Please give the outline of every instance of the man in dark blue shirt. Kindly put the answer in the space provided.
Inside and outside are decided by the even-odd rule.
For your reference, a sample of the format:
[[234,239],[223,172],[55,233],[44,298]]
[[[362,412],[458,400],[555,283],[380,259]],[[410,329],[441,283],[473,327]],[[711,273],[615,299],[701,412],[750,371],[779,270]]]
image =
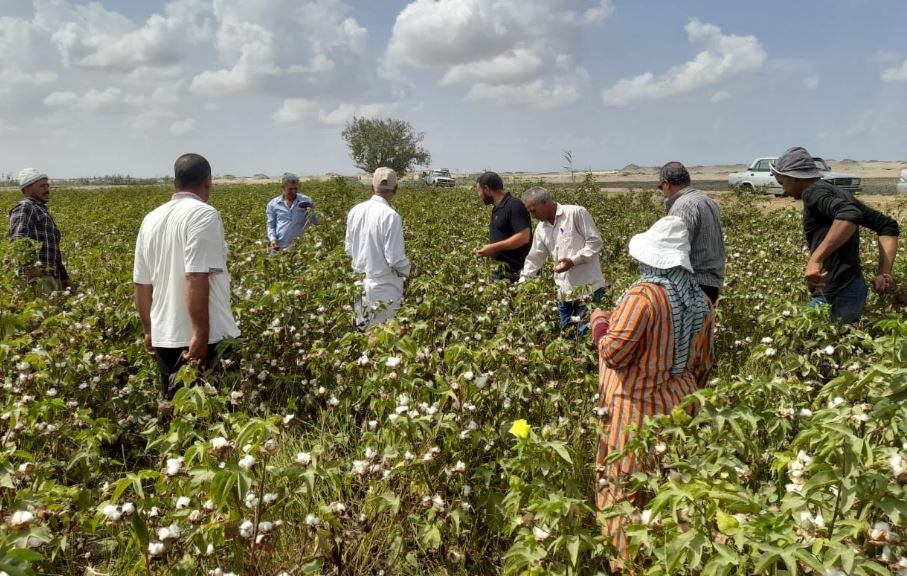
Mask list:
[[509,193],[505,192],[501,177],[493,172],[486,172],[478,177],[476,187],[480,197],[485,205],[493,205],[491,219],[489,225],[489,243],[482,246],[475,251],[477,256],[492,258],[500,263],[499,269],[492,274],[492,280],[507,279],[513,281],[518,278],[531,247],[531,220],[529,212],[521,201],[512,197]]

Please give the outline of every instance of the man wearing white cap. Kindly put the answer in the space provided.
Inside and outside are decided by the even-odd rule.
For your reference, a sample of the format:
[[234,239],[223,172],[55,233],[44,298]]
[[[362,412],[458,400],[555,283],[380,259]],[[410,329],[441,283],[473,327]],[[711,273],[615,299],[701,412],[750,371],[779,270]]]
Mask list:
[[355,306],[357,324],[362,330],[393,317],[402,302],[404,279],[410,275],[412,264],[405,254],[402,221],[399,215],[389,204],[398,191],[397,175],[391,168],[381,167],[374,171],[371,198],[353,207],[348,214],[344,248],[351,259],[354,272],[364,275],[362,299]]
[[30,265],[22,266],[19,271],[19,275],[31,281],[46,278],[55,289],[69,289],[71,286],[68,273],[64,265],[59,245],[61,237],[60,231],[46,206],[50,195],[49,177],[33,168],[25,168],[20,171],[18,176],[20,189],[25,198],[9,212],[10,225],[9,238],[13,241],[23,239],[31,246],[38,245],[31,257]]
[[787,196],[803,200],[803,220],[804,232],[810,253],[804,276],[813,297],[810,306],[825,304],[831,305],[831,317],[847,323],[854,322],[863,314],[868,292],[861,266],[859,238],[859,226],[869,228],[877,234],[879,249],[879,267],[872,286],[878,294],[891,293],[895,288],[892,270],[898,247],[899,227],[897,221],[857,200],[849,193],[823,180],[812,156],[804,147],[791,147],[772,164],[772,171]]
[[[637,437],[638,430],[644,426],[647,418],[670,413],[689,395],[703,386],[714,363],[712,347],[714,314],[707,297],[696,281],[690,259],[690,245],[687,227],[680,216],[666,216],[658,221],[647,231],[634,236],[629,243],[629,254],[639,262],[641,277],[623,293],[611,314],[596,310],[590,322],[600,363],[600,412],[603,416],[602,431],[599,435],[595,469],[598,508],[605,512],[613,512],[628,502],[637,504],[636,495],[627,489],[628,478],[640,471],[646,471],[646,462],[638,460],[632,452],[614,461],[610,456],[621,451]],[[629,560],[629,542],[623,528],[626,518],[619,514],[604,520],[603,533],[619,551],[619,563]]]

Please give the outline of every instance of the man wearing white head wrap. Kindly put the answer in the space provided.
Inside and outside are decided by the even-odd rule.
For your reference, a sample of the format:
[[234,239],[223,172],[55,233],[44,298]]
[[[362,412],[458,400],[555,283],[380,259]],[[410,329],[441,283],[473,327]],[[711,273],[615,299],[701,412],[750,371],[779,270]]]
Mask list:
[[33,168],[25,168],[19,172],[18,179],[24,199],[9,212],[10,225],[9,236],[11,241],[22,241],[28,248],[26,255],[27,260],[20,265],[19,274],[30,281],[40,281],[46,283],[56,289],[69,289],[71,285],[68,273],[64,265],[59,245],[61,236],[60,232],[46,205],[49,201],[50,191],[48,176]]

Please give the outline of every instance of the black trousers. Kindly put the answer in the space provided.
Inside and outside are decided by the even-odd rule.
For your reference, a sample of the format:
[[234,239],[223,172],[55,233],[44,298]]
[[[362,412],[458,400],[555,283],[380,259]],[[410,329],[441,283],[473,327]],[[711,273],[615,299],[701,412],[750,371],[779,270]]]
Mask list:
[[712,303],[713,305],[718,301],[720,289],[717,287],[704,285],[700,285],[701,289],[705,293]]
[[[183,353],[187,351],[189,347],[173,348],[167,348],[155,347],[155,356],[160,371],[162,396],[164,400],[170,401],[182,384],[177,382],[177,376],[181,367],[187,363]],[[221,364],[220,360],[228,354],[229,348],[223,350],[221,354],[216,354],[217,343],[208,344],[208,349],[206,357],[200,368],[203,373]]]

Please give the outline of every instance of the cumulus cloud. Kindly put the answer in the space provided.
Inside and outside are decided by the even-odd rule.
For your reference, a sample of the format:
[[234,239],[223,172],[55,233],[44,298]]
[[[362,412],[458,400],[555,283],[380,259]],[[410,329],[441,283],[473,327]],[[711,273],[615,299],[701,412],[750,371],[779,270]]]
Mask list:
[[173,122],[170,125],[170,133],[175,137],[180,137],[190,133],[195,130],[195,123],[194,119],[188,118]]
[[659,77],[649,72],[630,78],[623,79],[601,93],[604,103],[611,106],[622,106],[638,101],[666,98],[694,91],[702,87],[716,84],[740,73],[761,68],[768,56],[756,36],[742,36],[722,34],[720,27],[693,19],[685,27],[689,40],[693,44],[705,44],[705,49],[697,54],[694,59],[672,68]]
[[59,54],[64,65],[73,67],[130,71],[138,67],[171,67],[183,61],[192,45],[209,36],[210,3],[199,0],[175,0],[165,5],[163,14],[152,14],[140,27],[119,13],[106,9],[98,1],[84,5],[69,3],[62,0],[36,0],[36,21],[52,31],[51,39]]
[[342,102],[333,107],[326,107],[317,101],[300,98],[286,99],[281,107],[273,116],[275,123],[282,125],[317,123],[328,125],[342,125],[354,117],[379,117],[391,115],[399,109],[399,104],[391,102],[361,103],[350,103]]
[[201,72],[193,78],[190,90],[195,93],[210,96],[250,91],[272,91],[287,93],[299,90],[301,84],[330,84],[331,78],[325,77],[333,72],[334,78],[349,80],[348,75],[360,72],[367,59],[365,49],[367,32],[354,18],[346,16],[350,9],[339,0],[317,0],[301,3],[294,0],[265,0],[254,2],[239,0],[220,0],[215,3],[216,36],[215,45],[225,67]]
[[398,15],[385,55],[385,61],[389,68],[414,67],[443,71],[440,84],[445,86],[462,85],[468,87],[465,99],[501,105],[522,104],[539,107],[561,106],[576,101],[587,77],[585,71],[572,60],[582,29],[604,22],[613,10],[610,0],[415,0]]
[[905,60],[900,67],[894,67],[884,70],[881,77],[883,81],[892,82],[907,81],[907,60]]
[[0,60],[0,90],[4,89],[11,90],[19,86],[34,86],[50,84],[58,80],[58,74],[50,68],[49,63],[40,57],[40,31],[32,21],[20,18],[5,17],[0,17],[0,52],[3,56]]

